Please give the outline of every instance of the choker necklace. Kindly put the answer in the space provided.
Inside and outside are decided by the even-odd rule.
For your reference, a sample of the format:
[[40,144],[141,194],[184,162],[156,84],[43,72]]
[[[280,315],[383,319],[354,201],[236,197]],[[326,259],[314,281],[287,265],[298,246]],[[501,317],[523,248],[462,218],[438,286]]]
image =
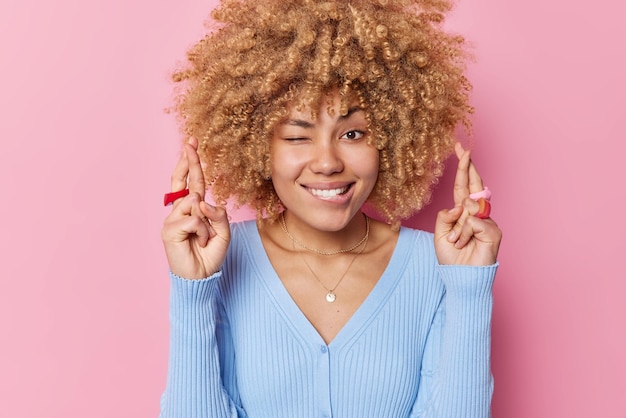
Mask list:
[[[302,259],[305,264],[311,273],[315,278],[327,292],[325,298],[328,303],[332,303],[335,302],[336,298],[335,290],[339,285],[344,278],[354,262],[358,256],[362,254],[367,244],[368,235],[367,233],[365,237],[359,245],[363,245],[360,251],[354,255],[344,272],[339,279],[332,289],[327,288],[324,284],[319,278],[307,261],[303,253],[301,253]],[[292,243],[295,251],[296,240],[294,240]],[[369,221],[368,224],[369,227]]]
[[363,214],[365,218],[366,224],[366,232],[363,238],[356,244],[349,248],[332,251],[321,250],[309,247],[297,239],[288,231],[285,220],[284,211],[280,214],[280,221],[282,229],[292,241],[295,244],[311,252],[315,253],[319,255],[323,255],[327,256],[350,252],[356,249],[366,242],[369,236],[370,226],[369,218],[364,212]]

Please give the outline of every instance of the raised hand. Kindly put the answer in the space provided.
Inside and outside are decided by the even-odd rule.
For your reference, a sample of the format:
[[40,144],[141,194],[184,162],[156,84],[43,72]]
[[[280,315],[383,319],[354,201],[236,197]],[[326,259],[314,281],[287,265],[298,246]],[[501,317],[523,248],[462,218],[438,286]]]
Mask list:
[[197,140],[191,139],[185,146],[172,175],[171,186],[172,193],[189,187],[189,195],[174,202],[172,211],[169,216],[165,219],[161,234],[170,269],[174,274],[187,279],[199,279],[207,277],[218,271],[223,263],[230,240],[230,230],[227,214],[224,208],[216,207],[210,205],[204,201],[206,190],[204,177],[197,150]]
[[479,210],[479,203],[469,197],[470,194],[479,192],[483,190],[482,180],[470,158],[470,150],[464,150],[461,144],[457,143],[454,149],[459,160],[454,186],[454,209],[439,211],[435,228],[435,249],[440,264],[448,264],[482,266],[493,264],[496,260],[502,234],[495,222],[491,218],[481,219],[475,216]]

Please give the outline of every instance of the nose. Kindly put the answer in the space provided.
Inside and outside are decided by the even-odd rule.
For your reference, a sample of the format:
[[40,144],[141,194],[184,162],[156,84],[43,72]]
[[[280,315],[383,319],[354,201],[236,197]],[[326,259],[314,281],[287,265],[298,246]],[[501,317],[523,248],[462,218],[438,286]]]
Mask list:
[[314,173],[326,175],[331,175],[343,171],[344,165],[337,144],[331,141],[317,141],[314,148],[311,160],[310,167]]

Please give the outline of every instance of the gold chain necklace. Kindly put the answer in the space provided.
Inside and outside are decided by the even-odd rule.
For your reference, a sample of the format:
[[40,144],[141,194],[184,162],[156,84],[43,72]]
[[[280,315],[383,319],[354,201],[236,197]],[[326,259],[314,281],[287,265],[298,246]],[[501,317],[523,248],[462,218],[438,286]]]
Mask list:
[[285,220],[284,211],[280,214],[280,221],[282,229],[292,241],[295,244],[309,251],[317,254],[326,256],[339,254],[344,253],[351,252],[361,246],[368,239],[370,230],[370,225],[369,218],[364,212],[363,214],[365,218],[366,224],[366,232],[363,238],[356,244],[349,248],[332,251],[321,250],[309,247],[297,239],[288,231]]
[[[311,273],[327,292],[325,298],[328,303],[332,303],[336,300],[336,296],[335,291],[336,289],[344,278],[354,262],[358,256],[362,254],[367,245],[368,235],[366,235],[365,239],[362,243],[362,247],[360,251],[354,255],[344,272],[339,279],[335,285],[332,289],[327,288],[323,282],[319,278],[307,261],[303,253],[301,253],[302,259],[305,264]],[[292,241],[293,246],[295,251],[296,241]]]

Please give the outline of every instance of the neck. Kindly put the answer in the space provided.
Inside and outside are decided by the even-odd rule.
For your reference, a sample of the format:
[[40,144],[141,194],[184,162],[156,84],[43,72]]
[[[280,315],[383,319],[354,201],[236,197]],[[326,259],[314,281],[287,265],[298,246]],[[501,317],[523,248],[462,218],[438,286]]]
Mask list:
[[297,250],[312,252],[321,255],[332,255],[352,252],[359,248],[369,234],[369,219],[361,212],[352,217],[345,225],[334,228],[324,229],[319,229],[309,223],[303,222],[286,211],[281,216],[280,223],[283,230],[293,243],[291,247]]

